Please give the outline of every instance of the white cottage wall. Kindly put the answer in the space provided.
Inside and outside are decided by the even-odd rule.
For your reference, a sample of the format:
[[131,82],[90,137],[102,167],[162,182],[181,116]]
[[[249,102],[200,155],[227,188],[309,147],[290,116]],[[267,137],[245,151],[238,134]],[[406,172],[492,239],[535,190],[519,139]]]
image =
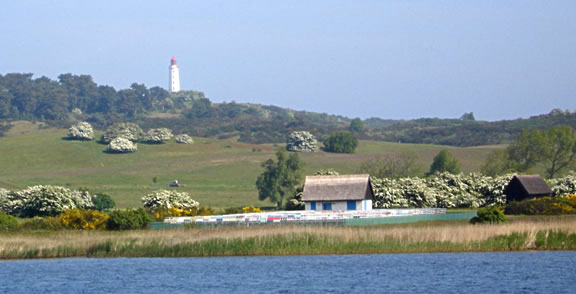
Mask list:
[[[330,210],[337,211],[339,210],[344,211],[348,210],[347,207],[347,201],[315,201],[316,205],[316,210],[321,212],[322,208],[322,203],[331,203],[332,205],[332,209]],[[361,211],[372,210],[372,200],[358,200],[360,201],[356,201],[356,211]],[[311,203],[312,202],[305,202],[305,210],[312,210]]]

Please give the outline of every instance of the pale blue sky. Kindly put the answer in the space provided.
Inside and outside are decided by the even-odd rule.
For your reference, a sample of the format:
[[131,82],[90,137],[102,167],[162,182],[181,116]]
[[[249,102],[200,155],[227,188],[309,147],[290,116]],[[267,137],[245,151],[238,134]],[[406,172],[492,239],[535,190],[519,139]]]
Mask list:
[[252,102],[355,117],[407,118],[430,117],[453,118],[472,111],[479,120],[511,119],[550,112],[554,108],[576,110],[576,1],[485,0],[471,1],[416,0],[342,1],[231,1],[0,1],[0,73],[27,72],[55,79],[60,73],[91,74],[96,82],[120,89],[129,87],[132,82],[167,88],[169,59],[174,56],[178,59],[183,89],[203,91],[213,101]]

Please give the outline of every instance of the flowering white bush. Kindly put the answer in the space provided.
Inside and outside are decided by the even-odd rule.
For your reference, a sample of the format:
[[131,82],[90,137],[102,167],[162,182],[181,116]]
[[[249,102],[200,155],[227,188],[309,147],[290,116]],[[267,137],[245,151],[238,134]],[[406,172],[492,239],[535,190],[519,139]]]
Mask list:
[[331,175],[335,175],[335,176],[339,175],[339,172],[331,168],[327,168],[329,169],[323,169],[317,170],[314,174],[314,176],[320,176]]
[[159,128],[155,129],[151,129],[146,133],[145,140],[146,141],[150,143],[163,143],[169,140],[173,137],[172,131],[170,129],[166,128]]
[[572,172],[566,176],[562,178],[558,178],[550,180],[549,179],[549,183],[552,188],[552,192],[554,196],[563,196],[571,194],[576,194],[576,173]]
[[375,195],[374,207],[381,208],[404,208],[408,207],[425,208],[432,207],[455,208],[476,208],[493,204],[504,204],[506,200],[504,190],[513,176],[507,175],[495,178],[489,177],[474,173],[467,175],[460,174],[456,175],[448,173],[440,173],[433,176],[426,178],[379,179],[375,178],[371,179]]
[[67,137],[71,139],[80,140],[91,140],[94,138],[94,134],[92,126],[89,123],[85,122],[81,122],[69,128],[67,133]]
[[181,209],[187,209],[187,210],[199,207],[199,203],[193,199],[191,197],[188,193],[184,192],[180,192],[172,190],[159,190],[146,195],[142,199],[145,209],[151,212],[155,211],[159,209],[170,209],[174,207]]
[[133,152],[137,151],[137,144],[136,144],[129,140],[121,137],[119,137],[112,140],[107,147],[107,151],[109,152],[116,153],[126,153]]
[[58,215],[65,210],[72,209],[85,209],[93,207],[92,198],[88,192],[71,190],[63,187],[46,185],[36,185],[20,191],[10,192],[6,192],[6,190],[0,190],[0,209],[7,213],[23,217],[46,216],[54,216]]
[[0,211],[2,211],[9,214],[14,214],[15,207],[21,207],[21,202],[15,202],[12,195],[10,191],[2,188],[0,188]]
[[313,152],[317,151],[318,147],[316,137],[309,132],[305,131],[297,131],[290,134],[287,139],[287,143],[286,147],[287,151],[298,152]]
[[504,175],[492,178],[493,177],[485,177],[482,183],[480,183],[479,187],[481,194],[485,197],[486,205],[496,204],[497,205],[502,205],[506,203],[506,196],[504,193],[506,188],[514,175],[512,174]]
[[114,139],[120,137],[127,139],[134,142],[140,140],[143,134],[142,130],[137,124],[133,123],[117,123],[108,128],[101,138],[101,141],[105,143],[110,143]]
[[194,142],[191,136],[190,136],[186,134],[180,134],[175,137],[175,141],[180,144],[193,144]]

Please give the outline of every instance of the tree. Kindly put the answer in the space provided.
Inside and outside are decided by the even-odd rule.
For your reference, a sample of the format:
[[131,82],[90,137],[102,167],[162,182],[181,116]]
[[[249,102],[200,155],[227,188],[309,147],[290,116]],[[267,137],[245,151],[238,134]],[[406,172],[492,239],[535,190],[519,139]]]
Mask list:
[[511,160],[507,151],[505,150],[497,150],[490,153],[486,159],[484,164],[481,168],[481,173],[487,176],[493,177],[505,174],[514,172],[516,169],[516,163]]
[[438,172],[447,172],[453,174],[458,174],[460,171],[459,163],[447,149],[442,150],[434,157],[433,162],[427,175],[431,175]]
[[364,131],[365,130],[365,126],[361,119],[359,118],[355,118],[350,122],[349,129],[352,132],[360,133]]
[[218,105],[217,111],[219,116],[219,117],[228,118],[234,118],[238,117],[242,115],[245,108],[245,106],[238,104],[233,101],[229,103],[224,102]]
[[82,111],[87,111],[89,102],[95,100],[98,96],[98,87],[96,83],[94,83],[92,77],[89,75],[73,75],[69,73],[66,74],[62,74],[58,76],[59,83],[67,93],[69,109],[78,108]]
[[263,173],[258,176],[256,183],[259,195],[259,200],[264,200],[268,199],[273,202],[277,203],[279,208],[284,206],[284,199],[294,194],[298,186],[302,180],[301,168],[303,167],[303,163],[296,152],[289,155],[283,149],[279,149],[276,153],[276,160],[273,159],[269,159],[262,163],[262,167],[265,169]]
[[550,129],[546,132],[545,144],[543,147],[543,158],[547,165],[546,173],[549,179],[553,178],[557,173],[565,169],[576,162],[576,132],[575,134],[570,126],[561,126]]
[[170,97],[170,93],[164,89],[156,86],[149,89],[150,97],[150,98],[153,104],[153,107],[155,110],[164,111],[166,110],[166,98]]
[[474,113],[472,112],[468,113],[464,113],[460,118],[460,120],[473,121],[475,121]]
[[192,106],[191,110],[185,115],[190,119],[196,119],[209,118],[214,116],[216,111],[212,108],[212,104],[210,100],[206,98],[199,98],[201,99],[194,100]]
[[116,205],[115,201],[108,195],[103,193],[98,193],[94,195],[93,194],[92,200],[95,209],[99,211],[103,211],[108,210],[115,207]]
[[302,200],[303,190],[303,185],[299,185],[295,190],[295,194],[286,202],[285,209],[288,210],[304,210],[305,208],[305,204]]
[[107,113],[116,112],[116,105],[119,99],[117,91],[113,87],[107,86],[98,86],[98,93],[95,99],[89,101],[88,106],[87,113],[94,113],[98,112],[103,113]]
[[0,119],[4,119],[10,117],[11,113],[12,100],[13,98],[11,93],[6,89],[1,86],[0,87]]
[[526,171],[541,161],[544,153],[543,149],[546,142],[546,135],[543,131],[539,130],[528,131],[524,130],[514,142],[510,144],[507,150],[508,155],[511,160],[516,163],[516,169],[519,171]]
[[139,102],[139,105],[142,105],[143,109],[142,110],[152,109],[153,105],[152,97],[151,97],[149,89],[143,84],[133,83],[130,87],[134,94],[137,98]]
[[21,114],[32,114],[36,108],[38,100],[39,100],[37,88],[33,79],[32,78],[33,74],[29,73],[8,73],[3,78],[3,83],[9,90],[12,95],[12,102],[16,110]]
[[67,99],[68,95],[64,89],[55,82],[45,77],[35,80],[35,93],[39,98],[33,113],[37,118],[52,120],[66,120],[68,117],[68,109],[69,105]]
[[340,132],[331,135],[323,142],[324,146],[323,150],[327,152],[342,153],[354,153],[355,150],[358,144],[358,139],[351,134],[347,132]]
[[367,173],[374,177],[381,178],[403,178],[413,176],[419,173],[419,169],[416,164],[417,154],[405,152],[400,154],[390,155],[386,155],[367,160],[361,164],[360,172]]
[[523,131],[521,134],[506,150],[511,161],[514,161],[517,171],[525,171],[535,166],[540,163],[544,163],[547,177],[552,178],[560,172],[570,167],[576,163],[576,133],[568,126],[560,126],[543,131],[539,130],[527,131]]
[[143,85],[133,84],[131,89],[125,89],[118,91],[118,98],[116,106],[117,111],[124,114],[128,117],[133,118],[137,117],[145,111],[143,101],[147,100],[147,90]]

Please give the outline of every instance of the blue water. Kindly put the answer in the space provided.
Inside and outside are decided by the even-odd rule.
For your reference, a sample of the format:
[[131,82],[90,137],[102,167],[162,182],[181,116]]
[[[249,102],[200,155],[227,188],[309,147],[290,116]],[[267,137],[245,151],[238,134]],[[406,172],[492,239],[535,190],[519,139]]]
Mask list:
[[316,293],[518,293],[576,293],[574,282],[576,278],[576,251],[541,252],[498,253],[398,254],[276,257],[163,258],[137,258],[97,259],[78,258],[68,259],[0,261],[0,293]]

